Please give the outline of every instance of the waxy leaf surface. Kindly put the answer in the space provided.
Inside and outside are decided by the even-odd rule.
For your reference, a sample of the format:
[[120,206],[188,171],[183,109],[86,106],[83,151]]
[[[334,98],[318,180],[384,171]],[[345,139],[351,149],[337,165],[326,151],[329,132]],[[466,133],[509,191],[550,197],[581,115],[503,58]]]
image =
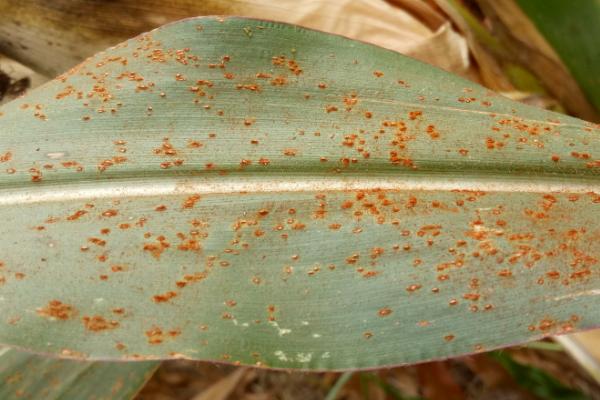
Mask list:
[[131,360],[182,357],[284,368],[321,369],[368,368],[456,356],[600,325],[600,212],[600,129],[590,123],[518,104],[476,85],[396,53],[340,37],[283,24],[248,19],[211,17],[187,20],[160,28],[97,55],[55,80],[0,109],[0,277],[0,343],[74,358]]

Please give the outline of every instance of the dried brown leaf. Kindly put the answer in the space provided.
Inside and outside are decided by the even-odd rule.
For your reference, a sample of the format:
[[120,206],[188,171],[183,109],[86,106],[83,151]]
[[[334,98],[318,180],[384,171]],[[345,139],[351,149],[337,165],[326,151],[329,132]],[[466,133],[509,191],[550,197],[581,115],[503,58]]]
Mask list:
[[499,1],[479,0],[482,9],[491,22],[494,29],[493,33],[499,38],[515,60],[533,72],[544,85],[547,90],[573,115],[592,121],[598,121],[600,117],[586,98],[582,90],[555,53],[535,28],[530,20],[512,0]]
[[[47,74],[53,76],[63,72],[92,54],[125,39],[174,20],[200,15],[236,15],[281,21],[338,34],[365,41],[403,53],[414,55],[418,58],[456,73],[464,75],[469,66],[465,53],[466,46],[463,38],[448,27],[442,30],[440,16],[422,6],[416,6],[407,11],[389,4],[382,0],[364,0],[359,2],[350,0],[331,1],[281,0],[276,3],[268,0],[230,0],[222,1],[210,0],[199,2],[188,0],[149,0],[141,3],[136,0],[124,0],[117,2],[91,2],[83,0],[56,0],[50,3],[42,0],[28,0],[16,3],[9,0],[0,0],[0,49],[21,62]],[[420,10],[414,15],[410,13],[416,9]]]
[[226,400],[229,396],[236,388],[238,384],[251,370],[244,368],[238,368],[228,376],[216,382],[206,390],[199,394],[194,396],[192,400]]

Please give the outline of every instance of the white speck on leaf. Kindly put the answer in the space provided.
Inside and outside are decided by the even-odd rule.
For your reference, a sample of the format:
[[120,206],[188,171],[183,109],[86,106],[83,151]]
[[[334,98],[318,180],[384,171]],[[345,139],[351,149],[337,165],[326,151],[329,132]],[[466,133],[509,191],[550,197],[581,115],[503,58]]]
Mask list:
[[297,353],[296,357],[297,361],[303,363],[307,363],[311,361],[312,357],[312,353]]
[[67,154],[64,152],[50,152],[46,154],[47,157],[51,159],[58,159],[62,158]]
[[278,331],[278,335],[281,336],[291,333],[292,331],[291,329],[281,328],[279,326],[277,322],[275,321],[269,321],[270,325],[275,327]]
[[289,361],[289,360],[284,352],[280,350],[274,352],[275,356],[281,361],[285,362]]

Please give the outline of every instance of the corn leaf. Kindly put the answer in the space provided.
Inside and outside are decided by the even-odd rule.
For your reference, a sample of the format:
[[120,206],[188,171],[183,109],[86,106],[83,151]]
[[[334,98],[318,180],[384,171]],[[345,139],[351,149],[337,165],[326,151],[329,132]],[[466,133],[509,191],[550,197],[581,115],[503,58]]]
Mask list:
[[27,353],[4,347],[0,352],[0,396],[3,400],[20,399],[36,399],[55,400],[62,399],[95,400],[106,399],[115,400],[132,398],[146,382],[157,367],[157,362],[122,363],[94,362],[55,359]]
[[518,104],[467,81],[391,51],[341,37],[283,24],[249,19],[205,17],[168,25],[98,54],[52,82],[1,108],[0,241],[0,344],[87,360],[188,358],[287,368],[336,370],[413,363],[491,349],[600,325],[599,227],[599,127],[580,120]]

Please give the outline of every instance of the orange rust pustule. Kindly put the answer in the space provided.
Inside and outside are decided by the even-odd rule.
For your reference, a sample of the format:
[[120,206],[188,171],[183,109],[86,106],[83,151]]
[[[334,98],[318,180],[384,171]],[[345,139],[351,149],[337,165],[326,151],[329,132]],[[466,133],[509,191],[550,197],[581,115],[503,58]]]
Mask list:
[[118,215],[118,210],[112,209],[111,209],[104,211],[102,214],[103,217],[113,217],[117,215]]
[[143,250],[149,252],[154,258],[159,259],[161,255],[166,249],[170,247],[170,242],[169,244],[163,236],[157,237],[158,243],[145,243],[143,246]]
[[0,163],[8,162],[9,161],[12,159],[12,153],[10,152],[6,152],[2,155],[0,155]]
[[388,307],[384,307],[379,310],[378,311],[378,315],[381,317],[385,317],[391,315],[393,311]]
[[79,210],[74,213],[66,218],[69,221],[73,221],[77,220],[88,213],[88,211],[83,210]]
[[201,197],[199,194],[189,196],[184,202],[183,201],[182,208],[187,209],[193,208],[198,201],[199,201]]
[[38,315],[49,318],[53,318],[61,320],[67,320],[73,317],[76,313],[76,309],[71,305],[63,303],[58,300],[52,300],[48,302],[46,307],[37,310]]
[[98,315],[92,316],[86,316],[82,317],[82,321],[86,330],[94,332],[98,332],[117,328],[120,325],[118,321],[114,321],[108,320],[103,317]]
[[163,343],[168,337],[175,338],[181,334],[181,329],[173,329],[165,333],[160,327],[155,326],[145,332],[147,339],[149,344],[156,345]]
[[170,291],[163,294],[154,295],[152,300],[156,303],[162,303],[167,302],[173,298],[177,296],[177,293],[173,291]]
[[154,327],[144,333],[147,337],[149,345],[150,344],[156,345],[157,344],[161,344],[164,340],[164,335],[162,329],[159,327]]

